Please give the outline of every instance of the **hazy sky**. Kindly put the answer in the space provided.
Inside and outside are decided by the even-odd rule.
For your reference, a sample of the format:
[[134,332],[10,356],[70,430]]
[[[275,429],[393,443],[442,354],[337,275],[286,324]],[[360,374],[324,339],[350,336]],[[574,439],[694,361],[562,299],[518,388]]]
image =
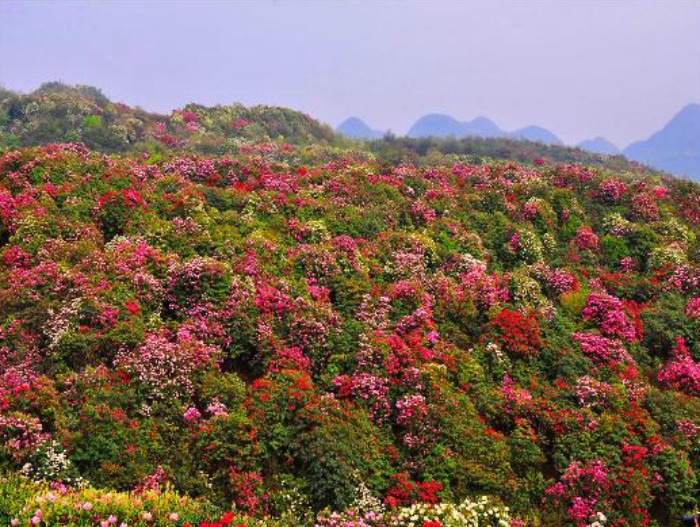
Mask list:
[[314,1],[145,1],[141,0],[41,1],[0,0],[0,83],[11,90],[31,91],[44,81],[53,80],[98,86],[112,99],[164,112],[191,102],[207,104],[239,102],[275,104],[300,109],[335,126],[346,117],[356,114],[374,127],[402,133],[422,114],[442,111],[464,121],[485,114],[506,130],[538,123],[570,143],[602,134],[620,147],[655,132],[686,103],[700,102],[700,0],[534,1]]

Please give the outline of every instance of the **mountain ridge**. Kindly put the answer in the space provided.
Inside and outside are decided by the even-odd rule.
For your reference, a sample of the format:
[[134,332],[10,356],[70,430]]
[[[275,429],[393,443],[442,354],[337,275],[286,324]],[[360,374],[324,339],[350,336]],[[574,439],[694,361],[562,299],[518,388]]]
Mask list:
[[692,103],[685,106],[678,112],[658,131],[645,140],[633,142],[623,150],[623,154],[632,160],[644,163],[659,169],[668,171],[677,175],[686,176],[699,180],[700,176],[700,104]]

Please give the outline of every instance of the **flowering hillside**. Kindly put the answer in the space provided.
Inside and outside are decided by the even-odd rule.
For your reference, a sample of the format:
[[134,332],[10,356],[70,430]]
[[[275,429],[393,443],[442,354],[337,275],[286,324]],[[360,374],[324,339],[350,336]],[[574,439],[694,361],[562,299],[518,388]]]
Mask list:
[[79,141],[92,148],[107,152],[123,152],[135,150],[189,150],[208,153],[237,150],[247,143],[278,139],[294,143],[336,143],[339,139],[329,126],[324,125],[304,114],[283,107],[257,106],[249,108],[239,104],[211,107],[193,104],[164,115],[152,113],[120,103],[113,103],[97,88],[86,86],[70,86],[57,82],[46,83],[30,94],[22,95],[0,89],[0,147],[34,146],[50,143]]
[[672,517],[697,508],[700,459],[700,186],[678,180],[574,165],[496,163],[413,166],[356,154],[315,156],[312,149],[268,142],[229,156],[110,157],[74,143],[8,151],[0,159],[0,471],[0,525],[257,525],[338,527],[532,525],[616,526],[669,525]]

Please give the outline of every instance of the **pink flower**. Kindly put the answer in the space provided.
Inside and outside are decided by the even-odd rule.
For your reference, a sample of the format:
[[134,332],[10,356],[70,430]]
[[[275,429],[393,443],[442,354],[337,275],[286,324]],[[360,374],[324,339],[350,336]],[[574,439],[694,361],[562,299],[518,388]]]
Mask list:
[[197,420],[201,418],[201,413],[194,407],[188,407],[183,414],[183,417],[185,421],[192,421]]
[[622,182],[616,179],[609,179],[604,181],[599,185],[598,192],[598,196],[601,201],[608,202],[617,202],[627,190],[627,186]]
[[597,235],[588,227],[582,227],[578,229],[575,239],[576,246],[581,250],[592,250],[597,248],[599,244],[599,239]]
[[677,390],[696,396],[700,396],[700,365],[692,359],[683,338],[677,336],[674,352],[674,358],[666,364],[658,374],[658,380],[663,384]]
[[623,362],[634,365],[634,360],[620,342],[609,339],[605,337],[589,333],[573,333],[572,338],[580,344],[582,352],[594,362],[603,365],[613,365]]
[[635,325],[624,310],[624,306],[621,300],[615,297],[605,294],[599,294],[595,293],[588,296],[586,305],[582,311],[582,315],[585,320],[597,323],[602,333],[608,337],[617,337],[629,342],[635,341],[637,337],[637,333]]
[[700,319],[700,297],[696,297],[690,299],[686,305],[685,312],[688,317],[693,318]]

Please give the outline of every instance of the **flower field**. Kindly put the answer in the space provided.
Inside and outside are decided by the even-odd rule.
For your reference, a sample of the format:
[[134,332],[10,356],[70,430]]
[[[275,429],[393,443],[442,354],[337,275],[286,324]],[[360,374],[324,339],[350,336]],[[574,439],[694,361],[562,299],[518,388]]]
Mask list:
[[[470,163],[440,155],[431,163],[390,162],[366,151],[318,148],[279,142],[249,143],[232,155],[209,156],[177,152],[107,155],[73,142],[5,151],[0,159],[0,507],[1,525],[372,527],[550,526],[607,527],[670,525],[673,517],[697,509],[700,460],[700,186],[660,175],[571,164],[498,162]],[[182,111],[179,126],[194,128],[199,118]]]

